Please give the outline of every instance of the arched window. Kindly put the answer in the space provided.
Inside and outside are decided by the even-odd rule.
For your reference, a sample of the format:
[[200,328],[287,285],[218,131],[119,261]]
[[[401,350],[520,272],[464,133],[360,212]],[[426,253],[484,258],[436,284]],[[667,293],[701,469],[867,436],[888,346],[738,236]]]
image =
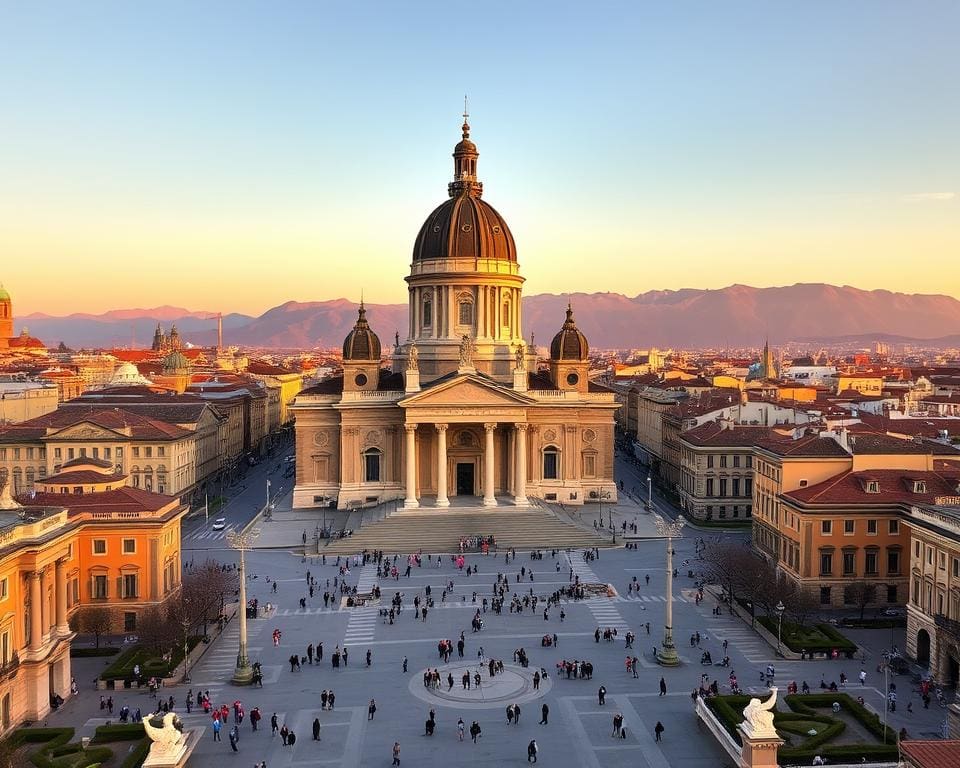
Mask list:
[[502,311],[502,326],[511,326],[511,308],[510,301],[506,300],[503,304]]
[[423,309],[422,316],[423,318],[422,323],[424,327],[428,327],[432,325],[432,302],[429,298],[423,301]]
[[559,479],[559,450],[554,446],[548,446],[543,451],[543,479],[548,480],[554,480]]
[[131,475],[133,487],[139,488],[141,484],[140,471],[140,466],[134,465],[131,470]]
[[369,448],[363,452],[364,466],[364,482],[373,483],[381,482],[381,465],[382,453],[379,449],[373,448]]
[[18,494],[22,492],[22,469],[16,466],[13,470],[13,474],[12,489],[14,495]]
[[458,324],[464,326],[470,326],[473,322],[473,303],[470,299],[462,298],[458,304]]

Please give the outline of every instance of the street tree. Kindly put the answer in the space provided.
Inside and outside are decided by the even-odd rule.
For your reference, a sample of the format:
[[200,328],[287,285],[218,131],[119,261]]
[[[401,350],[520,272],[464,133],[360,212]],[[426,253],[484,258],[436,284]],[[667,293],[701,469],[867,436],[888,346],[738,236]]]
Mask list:
[[92,606],[81,609],[70,618],[70,626],[73,631],[82,634],[93,635],[95,640],[95,647],[99,648],[101,636],[110,633],[113,621],[113,611],[105,606]]
[[844,590],[844,603],[856,605],[859,609],[859,618],[863,620],[866,607],[876,601],[876,585],[866,581],[859,580],[851,583]]

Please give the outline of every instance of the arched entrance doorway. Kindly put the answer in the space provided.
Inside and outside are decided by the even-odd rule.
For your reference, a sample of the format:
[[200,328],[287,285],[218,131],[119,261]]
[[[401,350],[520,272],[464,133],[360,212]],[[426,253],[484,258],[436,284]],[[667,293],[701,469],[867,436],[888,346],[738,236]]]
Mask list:
[[929,667],[930,659],[930,635],[926,629],[920,629],[917,634],[916,651],[916,658],[918,664],[925,667]]

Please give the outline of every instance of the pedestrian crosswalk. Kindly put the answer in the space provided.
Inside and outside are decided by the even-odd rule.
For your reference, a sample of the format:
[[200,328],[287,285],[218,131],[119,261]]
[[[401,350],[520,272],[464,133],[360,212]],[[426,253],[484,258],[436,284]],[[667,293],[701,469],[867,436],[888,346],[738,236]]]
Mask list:
[[599,583],[599,578],[583,558],[582,552],[567,552],[566,555],[569,565],[572,570],[575,577],[579,577],[580,583]]
[[602,629],[611,628],[615,628],[619,631],[625,631],[629,629],[629,626],[623,618],[613,603],[609,598],[592,598],[583,602],[594,617],[597,626]]
[[372,641],[375,635],[378,612],[378,607],[362,607],[350,609],[350,616],[343,642],[346,645],[362,644]]
[[277,609],[273,615],[278,617],[315,615],[333,613],[338,613],[342,610],[349,610],[347,609],[341,609],[339,606],[327,608],[319,607],[309,607],[305,609],[291,608]]
[[[613,599],[617,602],[629,602],[660,603],[665,603],[667,600],[665,596],[657,595],[642,595],[634,594],[632,595],[620,595]],[[678,595],[674,595],[674,601],[687,602],[685,599]]]
[[376,563],[370,562],[362,567],[359,573],[357,587],[357,592],[362,594],[371,592],[378,582],[378,572]]

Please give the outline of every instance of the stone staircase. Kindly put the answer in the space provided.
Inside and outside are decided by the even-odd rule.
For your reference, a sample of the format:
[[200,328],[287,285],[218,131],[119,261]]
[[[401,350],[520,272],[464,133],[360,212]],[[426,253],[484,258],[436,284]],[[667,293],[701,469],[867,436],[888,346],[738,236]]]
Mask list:
[[425,553],[452,553],[458,551],[461,536],[494,535],[500,551],[512,547],[518,550],[607,547],[612,545],[610,536],[603,537],[558,518],[552,511],[535,506],[529,508],[504,506],[495,508],[471,507],[452,507],[443,509],[431,507],[398,511],[383,520],[365,524],[349,538],[321,541],[319,552],[323,554],[352,554],[365,550],[381,549],[389,553],[409,553],[421,550]]

